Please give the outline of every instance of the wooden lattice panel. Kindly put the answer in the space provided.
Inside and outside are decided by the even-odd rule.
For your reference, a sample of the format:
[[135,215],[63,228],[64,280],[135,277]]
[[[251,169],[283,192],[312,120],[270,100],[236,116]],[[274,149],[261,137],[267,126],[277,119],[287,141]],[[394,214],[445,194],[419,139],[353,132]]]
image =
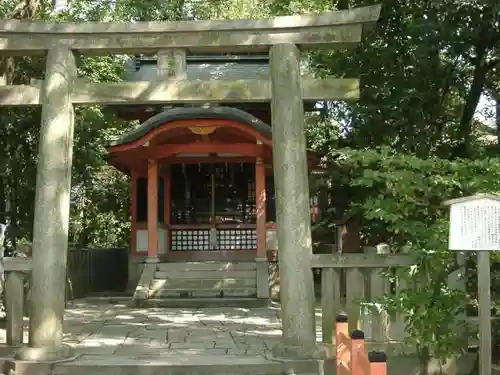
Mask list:
[[218,250],[251,250],[257,248],[257,235],[255,229],[225,229],[223,230],[218,230],[217,237]]
[[210,250],[210,230],[173,230],[171,233],[171,251],[205,251]]

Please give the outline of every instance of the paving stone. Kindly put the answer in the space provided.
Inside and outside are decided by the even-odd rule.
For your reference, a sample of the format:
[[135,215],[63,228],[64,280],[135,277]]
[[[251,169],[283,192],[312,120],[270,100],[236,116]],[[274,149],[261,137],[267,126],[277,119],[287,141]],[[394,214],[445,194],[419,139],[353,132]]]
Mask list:
[[117,347],[114,353],[114,356],[133,356],[146,352],[150,351],[149,350],[148,346],[144,345],[138,345],[140,344],[136,345],[131,345],[121,346]]
[[159,350],[172,349],[171,347],[171,343],[166,342],[162,341],[163,342],[155,341],[154,340],[150,342],[148,346],[150,350],[154,351]]
[[140,345],[147,346],[151,343],[152,339],[148,338],[144,338],[140,337],[139,338],[135,337],[128,337],[124,339],[123,345]]
[[[230,357],[231,364],[236,357],[248,360],[268,354],[274,345],[281,340],[281,326],[278,316],[279,310],[268,308],[248,309],[238,308],[168,309],[161,308],[147,309],[132,309],[121,305],[77,303],[65,311],[64,334],[65,341],[73,345],[82,358],[92,360],[98,358],[111,360],[116,359],[117,363],[141,359],[154,358],[160,360],[166,356],[170,362],[180,358],[185,362],[187,357],[201,363],[212,360],[218,360],[225,356]],[[5,330],[0,330],[0,337],[5,336]]]
[[269,351],[265,349],[255,349],[250,348],[245,350],[245,355],[249,356],[253,355],[260,356],[264,355]]
[[216,341],[215,344],[214,348],[223,348],[235,350],[239,350],[239,348],[234,341],[229,342],[229,341],[222,342]]
[[245,355],[245,349],[231,348],[227,351],[228,356],[229,355],[236,355],[241,356]]
[[264,340],[265,347],[270,350],[280,342],[282,340],[277,339],[275,340]]
[[207,349],[214,348],[216,342],[212,341],[206,341],[204,342],[185,342],[181,343],[175,342],[170,343],[170,348],[175,349]]
[[217,340],[224,341],[224,340],[229,341],[233,341],[233,336],[231,332],[215,332],[214,335],[217,339]]
[[167,330],[163,329],[161,330],[155,330],[157,331],[151,330],[147,330],[143,331],[139,338],[144,338],[157,339],[166,340],[167,334]]
[[103,345],[99,346],[91,346],[79,345],[75,347],[78,354],[91,355],[97,355],[109,357],[114,355],[118,347],[118,346]]
[[138,327],[132,331],[128,332],[128,333],[127,337],[134,338],[140,338],[147,330],[143,327]]
[[235,342],[235,345],[237,349],[241,350],[245,350],[249,348],[250,346],[249,344],[241,342]]
[[165,336],[166,341],[171,342],[185,342],[188,336],[189,336],[189,332],[185,329],[168,329],[166,333],[166,338]]
[[177,326],[175,323],[171,322],[165,322],[161,323],[144,323],[143,326],[146,330],[151,330],[164,329],[173,328]]
[[70,343],[79,343],[90,336],[92,334],[90,333],[82,333],[78,334],[64,334],[64,341]]
[[188,349],[184,349],[180,352],[184,355],[201,355],[212,356],[225,355],[228,353],[228,349],[222,348],[186,348]]
[[102,329],[95,332],[91,334],[91,336],[96,337],[100,337],[104,339],[110,337],[108,338],[113,338],[122,337],[123,339],[129,336],[131,332],[135,331],[134,330],[126,329],[120,329],[116,328],[114,329]]
[[187,336],[184,342],[189,343],[194,343],[194,344],[206,342],[216,342],[217,338],[216,339],[215,335],[208,336],[188,335],[190,336]]
[[163,354],[170,349],[167,347],[160,348],[158,347],[153,347],[153,348],[149,345],[124,345],[117,348],[113,356],[136,356],[148,354]]

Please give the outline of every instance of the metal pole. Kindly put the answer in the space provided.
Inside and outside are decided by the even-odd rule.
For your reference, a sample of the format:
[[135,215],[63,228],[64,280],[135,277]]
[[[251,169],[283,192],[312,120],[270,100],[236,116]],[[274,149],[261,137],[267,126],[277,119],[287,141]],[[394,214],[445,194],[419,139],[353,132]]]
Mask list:
[[492,371],[491,364],[491,351],[492,347],[491,328],[491,293],[490,266],[489,251],[477,251],[477,263],[478,285],[478,300],[479,336],[480,341],[479,352],[479,375],[491,375]]

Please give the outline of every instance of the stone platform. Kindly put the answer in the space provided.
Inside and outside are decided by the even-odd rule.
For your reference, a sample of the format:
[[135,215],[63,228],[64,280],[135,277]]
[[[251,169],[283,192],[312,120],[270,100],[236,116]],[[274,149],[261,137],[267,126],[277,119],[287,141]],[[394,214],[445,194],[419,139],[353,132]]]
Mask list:
[[123,305],[77,304],[74,308],[68,309],[65,324],[65,341],[76,348],[77,352],[82,355],[82,359],[98,357],[122,357],[148,355],[161,353],[176,356],[190,353],[212,355],[264,356],[282,338],[279,317],[279,308],[207,308],[201,309],[129,308]]
[[[46,368],[36,368],[29,364],[20,367],[16,373],[85,374],[95,373],[128,374],[221,374],[280,374],[284,373],[311,374],[321,373],[324,365],[321,361],[306,361],[284,362],[271,358],[271,348],[281,340],[281,325],[279,317],[279,305],[259,308],[205,308],[201,309],[131,308],[123,304],[89,303],[82,300],[66,310],[65,323],[65,342],[73,346],[76,350],[78,356],[74,361],[53,365]],[[0,330],[0,341],[5,333]]]
[[[126,304],[91,301],[79,301],[65,311],[65,342],[76,348],[77,356],[73,361],[49,365],[17,362],[16,371],[10,375],[151,375],[245,375],[319,374],[334,375],[335,371],[331,361],[281,361],[271,357],[271,349],[281,338],[280,305],[274,305],[259,308],[221,307],[195,309],[187,308],[130,308]],[[389,375],[408,375],[418,368],[418,360],[414,357],[389,354]],[[319,307],[316,312],[318,342],[321,341],[321,315]],[[0,348],[0,355],[2,360],[10,359],[13,348]],[[0,328],[0,342],[5,342],[5,330]]]

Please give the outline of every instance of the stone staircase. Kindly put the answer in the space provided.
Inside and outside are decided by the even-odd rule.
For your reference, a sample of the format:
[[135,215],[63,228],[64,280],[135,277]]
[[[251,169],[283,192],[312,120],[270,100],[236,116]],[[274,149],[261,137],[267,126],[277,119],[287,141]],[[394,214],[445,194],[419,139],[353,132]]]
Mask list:
[[255,306],[259,302],[257,298],[257,286],[256,263],[252,262],[204,261],[205,262],[168,262],[158,263],[152,280],[149,285],[149,293],[148,304],[176,307],[193,306],[204,307],[208,305],[221,306],[246,305]]

